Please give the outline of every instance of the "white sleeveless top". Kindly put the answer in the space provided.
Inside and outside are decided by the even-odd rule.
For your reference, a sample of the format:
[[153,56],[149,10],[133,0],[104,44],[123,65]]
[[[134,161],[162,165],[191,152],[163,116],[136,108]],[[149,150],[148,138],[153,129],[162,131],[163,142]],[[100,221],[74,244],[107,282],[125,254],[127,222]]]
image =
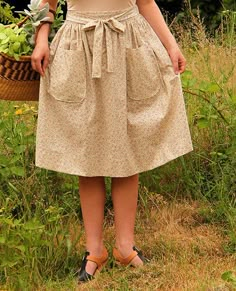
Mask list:
[[87,11],[106,11],[123,9],[127,8],[136,4],[136,0],[67,0],[67,8],[68,10]]

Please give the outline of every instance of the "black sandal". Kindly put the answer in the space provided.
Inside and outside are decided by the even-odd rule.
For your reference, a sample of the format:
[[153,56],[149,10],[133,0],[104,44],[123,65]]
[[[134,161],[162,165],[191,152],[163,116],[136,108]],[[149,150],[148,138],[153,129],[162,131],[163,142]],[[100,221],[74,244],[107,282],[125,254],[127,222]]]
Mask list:
[[[86,282],[94,279],[95,278],[94,276],[97,272],[102,270],[103,266],[107,263],[108,259],[108,253],[106,249],[107,248],[104,248],[102,256],[100,257],[91,256],[89,252],[87,250],[85,253],[84,257],[83,257],[81,266],[78,277],[78,281],[81,282]],[[97,267],[92,275],[86,272],[86,266],[88,261],[91,261],[96,263],[97,265]]]

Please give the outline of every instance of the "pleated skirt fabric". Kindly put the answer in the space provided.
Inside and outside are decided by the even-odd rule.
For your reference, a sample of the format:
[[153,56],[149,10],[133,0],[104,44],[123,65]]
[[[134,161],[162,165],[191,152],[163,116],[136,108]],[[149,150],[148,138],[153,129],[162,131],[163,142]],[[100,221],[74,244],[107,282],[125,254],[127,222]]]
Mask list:
[[175,74],[168,53],[154,31],[146,20],[139,12],[137,5],[128,8],[114,11],[102,11],[82,12],[68,9],[65,21],[50,45],[50,63],[46,70],[45,76],[40,78],[40,89],[36,138],[36,166],[47,169],[70,174],[84,176],[98,176],[125,177],[153,169],[193,150],[182,90],[180,76]]

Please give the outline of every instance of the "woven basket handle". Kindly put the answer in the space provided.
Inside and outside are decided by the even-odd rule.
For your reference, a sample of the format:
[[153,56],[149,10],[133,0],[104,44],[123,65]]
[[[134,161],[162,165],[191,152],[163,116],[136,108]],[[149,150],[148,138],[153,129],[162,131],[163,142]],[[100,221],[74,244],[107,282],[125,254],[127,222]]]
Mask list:
[[20,28],[29,18],[29,16],[25,16],[27,17],[24,17],[21,21],[17,23],[17,26]]
[[[17,23],[16,24],[19,28],[23,26],[22,25],[29,19],[29,16],[24,17],[21,21],[20,21]],[[9,25],[5,25],[5,27],[9,27],[13,24],[7,24]]]

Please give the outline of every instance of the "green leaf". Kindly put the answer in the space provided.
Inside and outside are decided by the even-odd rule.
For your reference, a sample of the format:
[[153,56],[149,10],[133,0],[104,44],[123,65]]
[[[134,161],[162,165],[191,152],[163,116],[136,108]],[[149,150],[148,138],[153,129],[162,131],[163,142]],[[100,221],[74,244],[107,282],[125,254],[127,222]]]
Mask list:
[[2,45],[7,43],[11,40],[9,39],[11,38],[7,37],[3,40],[2,41],[1,43]]
[[14,227],[14,223],[12,219],[8,218],[4,218],[3,220],[2,218],[2,222],[10,226]]
[[23,43],[24,41],[25,43],[25,35],[21,34],[20,36],[19,34],[18,41]]
[[205,118],[201,118],[197,120],[197,126],[202,129],[205,128],[207,128],[209,125],[209,121]]
[[[9,164],[13,164],[20,160],[21,158],[21,156],[19,155],[14,155],[14,157],[10,159],[10,162],[8,159]],[[0,160],[1,162],[1,157]]]
[[221,277],[223,280],[227,282],[236,283],[236,277],[233,273],[232,271],[226,271],[228,272],[224,272]]
[[67,249],[67,253],[70,254],[72,249],[72,243],[70,238],[67,238],[66,241]]
[[7,35],[4,33],[0,33],[0,40],[3,40],[7,38]]
[[9,36],[11,42],[13,42],[17,41],[17,37],[18,38],[13,32],[13,34]]
[[7,54],[8,50],[8,48],[4,49],[3,48],[1,49],[0,47],[0,52],[2,52],[6,54]]
[[188,79],[192,78],[193,73],[191,72],[193,71],[187,70],[181,75],[185,78],[190,78]]
[[220,88],[217,83],[211,83],[207,86],[206,90],[207,92],[212,93],[216,93],[220,91]]
[[26,222],[23,227],[27,230],[36,230],[45,228],[45,226],[40,223],[40,222],[36,220],[33,220]]
[[9,46],[8,54],[11,56],[13,56],[14,52],[12,48],[12,46]]
[[0,236],[0,244],[5,244],[6,240],[6,238],[2,236]]
[[13,49],[16,54],[17,51],[18,53],[21,46],[21,43],[19,42],[15,42],[13,45]]
[[7,267],[11,268],[17,264],[18,264],[18,261],[11,261],[3,260],[1,264],[0,265],[0,266],[4,268]]
[[25,253],[26,249],[27,248],[23,245],[18,245],[20,246],[15,246],[15,249],[17,249],[21,251],[23,253]]
[[15,153],[19,154],[24,152],[26,150],[26,146],[24,145],[18,145],[18,146],[14,148],[14,153]]
[[11,174],[9,169],[7,168],[4,168],[0,169],[0,176],[1,174],[4,178],[8,178],[6,177],[10,176],[10,174]]
[[8,182],[9,187],[15,191],[16,193],[20,193],[20,189],[19,191],[11,182]]
[[40,21],[37,21],[33,23],[31,24],[36,27],[40,25]]
[[20,60],[20,56],[18,54],[14,53],[13,55],[16,60],[19,61]]
[[15,175],[23,177],[24,175],[25,177],[25,172],[23,167],[20,167],[14,166],[10,168],[11,173]]
[[31,1],[31,3],[27,5],[30,10],[34,10],[39,8],[40,6],[41,0],[33,0],[35,1]]
[[9,163],[9,158],[5,157],[7,156],[1,155],[0,156],[0,166],[7,166]]
[[231,98],[231,99],[234,105],[235,103],[236,105],[236,95],[233,95]]

